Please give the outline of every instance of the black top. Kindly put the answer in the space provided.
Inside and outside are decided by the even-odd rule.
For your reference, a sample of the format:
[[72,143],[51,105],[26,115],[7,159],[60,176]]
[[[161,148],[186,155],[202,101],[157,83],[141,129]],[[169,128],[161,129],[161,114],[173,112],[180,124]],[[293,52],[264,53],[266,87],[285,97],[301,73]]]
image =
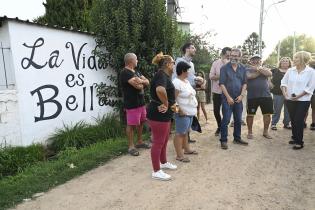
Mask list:
[[143,90],[138,90],[128,83],[129,80],[134,77],[138,77],[138,75],[134,72],[128,69],[124,68],[121,72],[120,75],[120,83],[122,87],[123,93],[123,100],[124,108],[129,109],[135,108],[139,107],[144,106],[144,97]]
[[272,69],[272,77],[271,82],[272,82],[274,86],[271,90],[272,93],[276,95],[282,95],[282,92],[280,87],[281,83],[281,81],[285,73],[280,71],[279,69]]
[[[170,108],[175,102],[175,88],[170,78],[163,70],[159,70],[154,76],[151,82],[150,93],[151,97],[151,101],[148,107],[147,116],[148,119],[155,121],[167,122],[171,120],[173,113]],[[169,106],[169,107],[168,111],[164,113],[160,113],[158,110],[158,106],[162,104],[162,103],[158,97],[156,91],[157,86],[162,86],[166,89]]]

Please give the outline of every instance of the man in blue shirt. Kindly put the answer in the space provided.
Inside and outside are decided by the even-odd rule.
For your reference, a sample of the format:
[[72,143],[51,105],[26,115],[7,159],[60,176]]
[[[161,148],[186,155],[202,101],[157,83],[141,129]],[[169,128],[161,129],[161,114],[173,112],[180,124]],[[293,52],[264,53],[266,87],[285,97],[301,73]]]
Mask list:
[[246,70],[243,65],[239,64],[242,52],[238,49],[232,49],[230,56],[230,62],[225,65],[221,67],[220,74],[219,84],[223,92],[222,97],[222,107],[223,119],[221,125],[221,136],[220,140],[222,149],[228,149],[227,143],[228,127],[232,112],[234,119],[234,130],[233,135],[234,139],[234,143],[242,145],[247,145],[249,144],[241,139],[241,118],[243,109],[242,98],[244,97],[247,85]]

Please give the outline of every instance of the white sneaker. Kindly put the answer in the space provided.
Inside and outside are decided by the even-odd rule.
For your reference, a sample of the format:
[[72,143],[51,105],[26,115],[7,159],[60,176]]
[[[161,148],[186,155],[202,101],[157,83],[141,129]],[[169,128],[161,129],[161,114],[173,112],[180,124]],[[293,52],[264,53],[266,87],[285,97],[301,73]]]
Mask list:
[[160,164],[160,168],[162,169],[166,169],[175,170],[177,169],[177,166],[169,162],[167,162],[163,164]]
[[161,170],[160,170],[156,172],[152,172],[152,178],[154,179],[163,180],[161,181],[166,181],[171,179],[171,176],[165,173]]

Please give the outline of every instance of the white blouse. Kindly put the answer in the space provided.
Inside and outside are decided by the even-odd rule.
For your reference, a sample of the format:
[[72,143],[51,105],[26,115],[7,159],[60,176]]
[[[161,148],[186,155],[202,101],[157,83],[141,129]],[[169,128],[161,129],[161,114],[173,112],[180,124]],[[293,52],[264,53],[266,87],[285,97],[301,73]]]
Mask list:
[[196,92],[187,79],[184,81],[181,80],[177,78],[176,78],[172,81],[175,87],[175,89],[179,91],[179,93],[177,97],[176,96],[176,101],[182,111],[187,115],[193,116],[197,114],[197,107],[198,103],[196,97]]
[[288,69],[283,78],[281,81],[281,86],[279,87],[287,87],[287,91],[289,98],[293,94],[298,95],[304,92],[304,90],[307,94],[299,98],[298,101],[310,101],[314,90],[315,88],[315,71],[312,67],[306,66],[306,68],[299,73],[295,67]]

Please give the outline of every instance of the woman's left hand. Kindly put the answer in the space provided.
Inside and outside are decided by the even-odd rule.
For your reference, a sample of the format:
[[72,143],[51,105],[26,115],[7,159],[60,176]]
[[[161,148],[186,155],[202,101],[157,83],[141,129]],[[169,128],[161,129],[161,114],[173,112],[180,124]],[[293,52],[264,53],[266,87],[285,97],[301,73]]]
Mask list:
[[165,113],[168,109],[168,107],[163,104],[162,103],[159,107],[158,105],[158,111],[162,113]]

